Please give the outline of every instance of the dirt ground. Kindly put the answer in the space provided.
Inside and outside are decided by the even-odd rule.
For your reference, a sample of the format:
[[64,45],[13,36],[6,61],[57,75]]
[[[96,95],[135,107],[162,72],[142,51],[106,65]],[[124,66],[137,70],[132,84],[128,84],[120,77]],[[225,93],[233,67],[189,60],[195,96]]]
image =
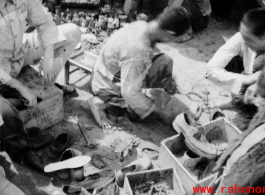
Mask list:
[[[72,147],[81,150],[85,155],[100,154],[107,165],[106,168],[119,169],[138,157],[146,155],[151,156],[156,167],[163,167],[156,162],[161,141],[166,138],[176,134],[173,128],[154,120],[133,123],[125,118],[118,118],[117,127],[110,130],[103,130],[97,126],[90,110],[87,100],[92,95],[87,92],[88,82],[91,76],[80,70],[78,70],[70,76],[70,83],[76,87],[79,93],[79,97],[71,99],[66,98],[64,107],[65,111],[64,121],[48,130],[57,135],[63,132],[67,132],[72,135],[75,143]],[[222,44],[237,31],[237,27],[230,23],[218,23],[212,18],[208,28],[202,32],[197,34],[195,38],[185,43],[165,45],[159,43],[158,47],[161,51],[166,53],[171,56],[174,62],[174,72],[178,77],[178,81],[183,93],[187,93],[192,91],[198,93],[207,100],[212,101],[222,101],[230,97],[229,93],[225,92],[213,85],[204,78],[204,69],[207,63]],[[69,181],[63,181],[35,171],[28,167],[14,163],[10,165],[10,169],[7,175],[8,179],[15,184],[27,195],[44,195],[53,194],[54,191],[61,190],[63,185],[69,183]],[[88,130],[87,133],[91,142],[99,146],[95,149],[84,148],[85,140],[78,127],[77,122],[81,122],[92,126],[92,130]],[[242,130],[246,127],[241,117],[235,112],[230,111],[225,111],[229,119],[236,124]],[[203,124],[208,122],[209,113],[205,109],[199,121]],[[130,150],[123,153],[124,159],[120,153],[123,150],[135,140],[138,144]],[[97,169],[91,165],[86,168],[85,176],[98,170]],[[64,84],[64,76],[63,71],[58,79],[58,83]],[[195,102],[203,103],[198,97],[194,97]],[[210,94],[207,97],[207,90]]]

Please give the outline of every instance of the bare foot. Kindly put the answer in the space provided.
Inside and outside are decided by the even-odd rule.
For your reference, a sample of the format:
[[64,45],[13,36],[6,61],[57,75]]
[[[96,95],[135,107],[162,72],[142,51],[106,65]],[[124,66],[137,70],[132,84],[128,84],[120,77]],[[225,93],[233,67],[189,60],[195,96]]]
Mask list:
[[95,119],[99,126],[103,128],[103,129],[107,129],[112,127],[113,126],[113,122],[107,118],[105,111],[106,107],[105,103],[100,98],[96,97],[93,97],[88,100],[88,102],[89,104],[93,115]]

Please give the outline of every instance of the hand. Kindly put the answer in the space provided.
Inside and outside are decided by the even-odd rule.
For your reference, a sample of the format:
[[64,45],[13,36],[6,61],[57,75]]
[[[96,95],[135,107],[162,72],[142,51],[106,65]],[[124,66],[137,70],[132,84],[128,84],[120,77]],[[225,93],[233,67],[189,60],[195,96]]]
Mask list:
[[41,62],[40,64],[40,68],[43,72],[44,76],[43,84],[46,85],[51,85],[55,83],[58,73],[53,66],[53,59],[48,59],[44,58]]
[[30,89],[28,87],[24,86],[23,88],[19,90],[20,95],[24,98],[26,99],[27,103],[24,105],[31,107],[36,105],[37,103],[37,97],[35,93]]
[[247,104],[248,103],[253,103],[255,97],[257,97],[258,93],[258,87],[257,83],[255,83],[251,85],[247,88],[244,98],[244,102]]

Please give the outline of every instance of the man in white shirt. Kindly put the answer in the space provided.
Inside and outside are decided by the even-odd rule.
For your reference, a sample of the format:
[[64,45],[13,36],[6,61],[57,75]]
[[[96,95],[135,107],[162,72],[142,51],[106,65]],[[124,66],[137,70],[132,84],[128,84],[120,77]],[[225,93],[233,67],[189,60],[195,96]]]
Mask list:
[[[265,49],[265,9],[256,9],[247,13],[243,18],[241,22],[239,31],[220,48],[209,62],[206,67],[206,78],[222,88],[231,92],[232,96],[236,96],[238,97],[242,96],[245,91],[246,87],[248,87],[245,98],[245,104],[253,99],[257,93],[257,88],[255,83],[260,75],[260,70],[263,66],[265,62],[265,55],[264,57]],[[222,104],[215,104],[211,105],[211,108],[227,105],[227,103]]]

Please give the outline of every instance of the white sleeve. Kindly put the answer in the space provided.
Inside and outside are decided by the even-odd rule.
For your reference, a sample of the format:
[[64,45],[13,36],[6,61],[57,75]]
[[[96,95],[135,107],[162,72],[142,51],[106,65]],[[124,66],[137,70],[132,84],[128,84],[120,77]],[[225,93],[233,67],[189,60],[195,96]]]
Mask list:
[[246,78],[246,76],[241,74],[234,73],[226,71],[225,68],[230,61],[236,56],[240,54],[242,54],[243,48],[242,50],[243,39],[240,33],[238,32],[223,45],[216,53],[213,57],[208,63],[205,70],[206,70],[206,79],[208,79],[218,86],[229,91],[233,93],[238,90],[238,83],[239,83]]

